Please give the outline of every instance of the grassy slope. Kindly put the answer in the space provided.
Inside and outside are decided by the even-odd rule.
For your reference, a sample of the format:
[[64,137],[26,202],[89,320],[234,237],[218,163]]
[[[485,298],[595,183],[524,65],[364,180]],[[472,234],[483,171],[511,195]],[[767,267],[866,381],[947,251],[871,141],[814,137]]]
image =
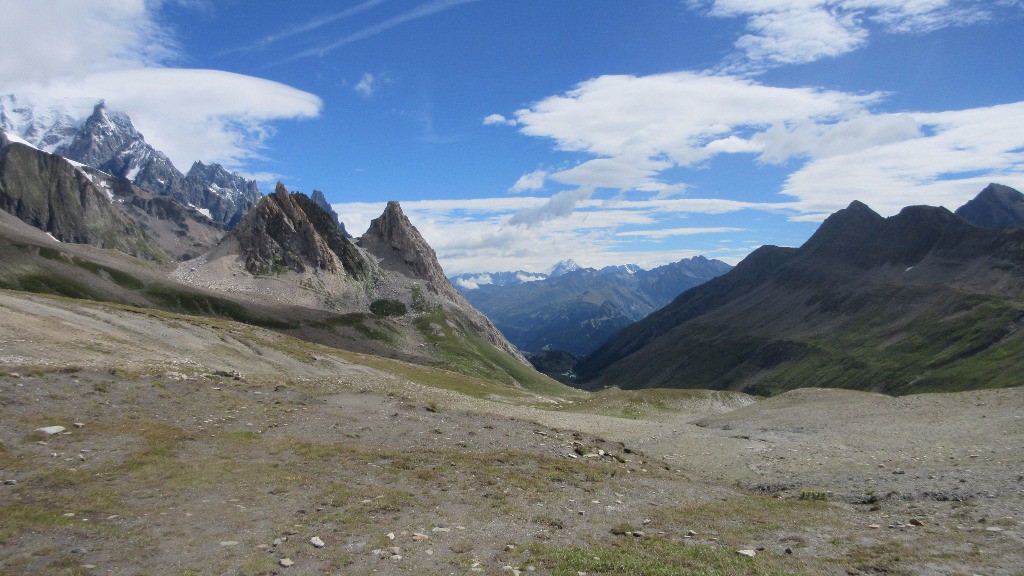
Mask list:
[[[341,314],[319,313],[298,321],[288,312],[256,307],[244,301],[216,295],[165,280],[158,274],[143,276],[125,271],[133,266],[98,262],[69,250],[65,245],[42,246],[31,242],[7,240],[0,243],[0,288],[147,307],[177,313],[227,319],[287,332],[300,337],[308,336],[319,342],[341,347],[359,340],[372,341],[383,354],[405,359],[423,358],[401,353],[401,332],[391,319],[371,314]],[[466,389],[487,389],[490,393],[501,394],[503,387],[512,386],[539,393],[572,395],[570,390],[495,348],[474,332],[465,318],[450,318],[441,310],[413,314],[414,322],[431,344],[436,367],[446,370],[455,387]],[[439,378],[435,374],[422,380],[435,383]],[[431,325],[442,327],[439,333]],[[307,323],[312,330],[302,330]],[[118,254],[116,259],[129,259]]]

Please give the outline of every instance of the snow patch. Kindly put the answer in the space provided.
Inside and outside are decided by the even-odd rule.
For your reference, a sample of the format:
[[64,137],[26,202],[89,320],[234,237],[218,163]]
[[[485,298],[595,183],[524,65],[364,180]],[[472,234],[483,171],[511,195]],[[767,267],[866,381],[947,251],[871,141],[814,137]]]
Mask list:
[[8,141],[12,143],[17,143],[25,145],[38,150],[39,148],[30,142],[22,138],[18,135],[14,133],[10,132],[4,131],[4,134]]
[[201,208],[190,203],[187,205],[202,214],[208,219],[213,220],[212,215],[209,209],[205,208]]
[[58,243],[62,243],[60,240],[53,236],[50,232],[46,232],[47,237],[48,236],[54,241]]
[[138,166],[133,166],[128,172],[125,176],[129,181],[134,181],[140,172],[142,167]]

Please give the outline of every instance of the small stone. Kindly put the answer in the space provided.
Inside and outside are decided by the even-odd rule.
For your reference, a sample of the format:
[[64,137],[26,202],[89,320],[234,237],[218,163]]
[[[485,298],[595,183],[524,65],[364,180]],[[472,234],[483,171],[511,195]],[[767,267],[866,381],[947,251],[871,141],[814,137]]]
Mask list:
[[68,512],[63,514],[63,517],[70,518],[74,517],[76,513],[72,512]]
[[897,469],[893,471],[892,474],[897,475],[903,475],[907,473],[902,469]]
[[751,558],[756,556],[756,550],[745,549],[743,550],[738,550],[737,553],[744,556],[748,557],[752,557]]
[[868,527],[868,528],[873,529],[880,529],[882,525],[878,524],[870,524]]
[[285,540],[286,539],[280,538],[276,538],[275,540],[274,538],[272,545],[273,547],[277,547],[281,545]]
[[451,529],[447,527],[435,527],[431,530],[436,533],[447,533],[451,532]]
[[686,536],[691,537],[695,537],[699,534],[696,531],[692,530],[688,530]]
[[17,480],[11,479],[4,481],[4,485],[11,486],[15,485],[17,484]]
[[79,429],[84,428],[85,424],[81,422],[75,422],[74,424],[73,422],[73,427]]
[[279,565],[286,568],[293,566],[295,562],[289,558],[283,558],[279,560]]
[[388,548],[387,549],[387,553],[388,552],[392,555],[397,555],[401,554],[401,548],[397,546],[393,546]]
[[429,539],[429,536],[425,534],[421,533],[414,533],[412,537],[412,540],[417,541],[424,541]]
[[51,426],[42,427],[35,430],[38,432],[44,433],[48,435],[52,435],[64,432],[67,429],[63,426],[55,425]]
[[924,526],[924,522],[916,518],[909,520],[909,524],[915,526],[920,527]]
[[506,552],[510,552],[515,550],[515,545],[511,544],[507,544],[504,549]]
[[989,526],[991,527],[986,527],[985,530],[991,532],[1003,532],[1004,530],[1003,528],[995,526]]
[[319,536],[315,536],[310,539],[310,543],[316,548],[322,548],[326,546],[324,542]]
[[399,561],[403,558],[402,557],[401,555],[392,555],[390,560]]
[[224,547],[235,546],[236,546],[240,543],[237,541],[227,540],[229,541],[222,541],[220,542],[220,546]]
[[390,540],[394,540],[396,536],[395,535],[393,532],[389,532],[386,536],[387,539]]
[[632,534],[634,537],[641,538],[645,536],[645,532],[643,531],[634,531]]
[[86,550],[82,548],[73,548],[71,551],[72,554],[82,554],[86,553]]
[[784,553],[788,555],[794,554],[793,553],[793,549],[788,547],[784,549]]

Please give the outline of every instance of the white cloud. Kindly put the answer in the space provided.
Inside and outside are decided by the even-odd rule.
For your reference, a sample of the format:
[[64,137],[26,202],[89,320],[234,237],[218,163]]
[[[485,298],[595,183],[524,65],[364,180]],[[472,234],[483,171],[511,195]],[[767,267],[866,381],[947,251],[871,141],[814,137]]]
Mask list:
[[375,93],[376,89],[375,78],[373,74],[367,72],[363,74],[359,82],[354,86],[354,90],[359,94],[365,98],[371,98]]
[[[530,228],[512,225],[513,219],[525,209],[541,207],[547,199],[534,197],[498,197],[467,200],[425,200],[401,202],[403,210],[436,252],[447,274],[524,270],[535,272],[547,271],[556,261],[571,258],[587,266],[601,267],[607,265],[633,263],[649,268],[700,254],[736,263],[752,249],[748,246],[733,246],[717,239],[701,241],[702,250],[674,246],[658,251],[627,251],[630,236],[638,236],[637,232],[621,233],[622,228],[645,227],[644,235],[658,239],[658,226],[670,230],[660,235],[661,240],[700,233],[711,235],[717,230],[727,234],[742,231],[731,227],[691,228],[689,234],[683,229],[665,224],[688,214],[723,215],[749,209],[775,209],[785,212],[785,205],[749,203],[715,199],[655,198],[640,200],[582,200],[573,213],[563,218],[542,221]],[[339,203],[332,205],[348,229],[357,236],[365,231],[370,221],[383,213],[385,202],[375,203]]]
[[0,27],[6,48],[0,52],[0,76],[4,83],[45,83],[55,78],[85,76],[92,73],[117,69],[161,64],[176,59],[176,46],[153,17],[151,3],[144,0],[91,0],[87,2],[72,0],[52,0],[40,2],[4,2]]
[[743,228],[725,227],[685,227],[683,228],[667,228],[647,230],[636,230],[617,232],[617,236],[632,237],[642,237],[652,239],[662,239],[679,236],[685,236],[705,234],[715,234],[747,231]]
[[775,88],[749,79],[684,71],[639,77],[622,75],[602,76],[582,83],[565,94],[548,97],[514,114],[523,134],[551,139],[558,150],[580,153],[590,158],[571,168],[547,175],[549,179],[575,188],[555,194],[544,207],[532,208],[517,216],[512,222],[528,226],[570,214],[576,204],[600,189],[654,193],[663,197],[681,193],[687,186],[684,182],[667,180],[663,173],[674,168],[692,167],[718,154],[761,151],[767,143],[741,137],[779,125],[834,123],[865,113],[867,105],[880,99],[880,93],[854,94],[809,88]]
[[5,9],[2,25],[7,43],[18,48],[0,53],[0,92],[14,92],[22,99],[45,106],[63,104],[74,116],[85,117],[95,102],[104,98],[110,108],[128,113],[149,143],[166,153],[178,167],[187,170],[193,161],[218,162],[235,168],[254,158],[273,132],[272,120],[311,117],[318,115],[322,103],[318,97],[279,83],[222,71],[167,68],[158,65],[175,60],[174,42],[167,37],[158,19],[159,3],[128,0],[99,0],[95,2],[66,1],[19,3]]
[[490,125],[503,125],[512,126],[516,125],[516,121],[507,118],[503,115],[499,114],[491,114],[483,119],[483,125],[487,126]]
[[522,175],[512,187],[509,192],[518,193],[543,189],[548,173],[544,170],[537,170],[532,172]]
[[913,113],[908,116],[922,128],[918,137],[901,139],[814,160],[789,176],[782,190],[797,199],[793,206],[803,212],[816,213],[832,212],[845,206],[852,200],[861,200],[883,215],[893,214],[904,206],[916,204],[943,205],[953,210],[973,197],[989,182],[998,182],[1024,190],[1024,102],[991,107],[935,113]]
[[978,0],[691,0],[689,4],[711,16],[723,18],[744,18],[746,31],[734,44],[746,59],[732,68],[750,70],[762,66],[805,63],[848,53],[866,44],[871,34],[879,29],[892,33],[927,32],[952,26],[962,26],[994,18],[994,10],[1015,6],[1014,2],[995,3]]

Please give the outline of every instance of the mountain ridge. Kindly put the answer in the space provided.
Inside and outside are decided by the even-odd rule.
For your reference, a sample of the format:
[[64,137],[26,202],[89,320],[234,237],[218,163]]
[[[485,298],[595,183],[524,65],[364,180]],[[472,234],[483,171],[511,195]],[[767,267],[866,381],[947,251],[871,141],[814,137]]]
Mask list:
[[826,219],[816,233],[799,248],[761,247],[727,274],[684,293],[664,309],[621,331],[576,367],[581,380],[597,387],[614,384],[626,387],[701,387],[771,393],[803,386],[847,387],[895,393],[1016,385],[1020,383],[1005,371],[1024,359],[1024,339],[1014,327],[1024,322],[1024,227],[980,228],[942,207],[913,206],[885,219],[858,201]]

